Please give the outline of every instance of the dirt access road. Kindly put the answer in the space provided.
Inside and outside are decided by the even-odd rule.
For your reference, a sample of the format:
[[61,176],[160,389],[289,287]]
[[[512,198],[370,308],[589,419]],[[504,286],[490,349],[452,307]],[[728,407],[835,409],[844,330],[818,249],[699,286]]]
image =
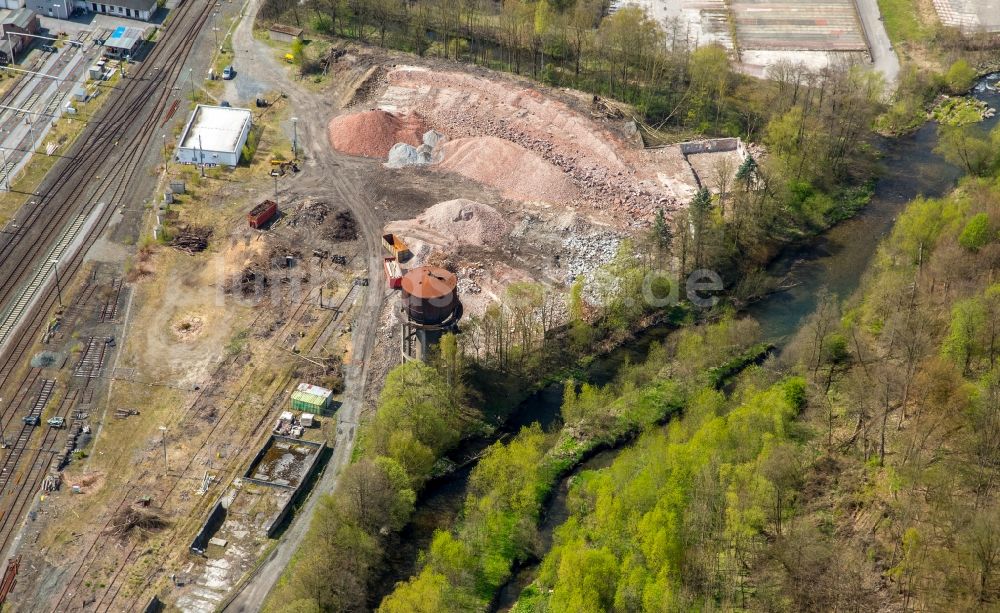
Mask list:
[[871,49],[872,61],[874,69],[882,74],[890,91],[894,91],[897,84],[900,67],[899,60],[886,32],[881,14],[876,0],[857,0],[856,4],[863,30]]
[[[345,367],[345,399],[338,411],[338,432],[332,458],[303,507],[296,515],[276,546],[255,574],[232,594],[230,601],[221,610],[233,612],[257,611],[303,540],[319,497],[336,489],[341,471],[350,462],[369,372],[368,366],[377,335],[380,312],[389,294],[381,271],[382,262],[381,241],[382,226],[374,213],[374,204],[365,192],[366,173],[364,161],[337,154],[328,144],[326,128],[329,118],[337,110],[328,95],[291,80],[289,67],[276,61],[275,51],[252,36],[253,22],[261,0],[250,0],[244,10],[241,22],[234,31],[232,43],[239,63],[241,73],[272,90],[283,91],[292,101],[292,113],[297,118],[300,149],[304,151],[305,167],[293,180],[298,191],[307,191],[312,187],[338,197],[340,203],[348,207],[357,219],[368,262],[369,285],[362,297],[357,317],[352,323],[352,359]],[[285,129],[291,137],[291,125]]]

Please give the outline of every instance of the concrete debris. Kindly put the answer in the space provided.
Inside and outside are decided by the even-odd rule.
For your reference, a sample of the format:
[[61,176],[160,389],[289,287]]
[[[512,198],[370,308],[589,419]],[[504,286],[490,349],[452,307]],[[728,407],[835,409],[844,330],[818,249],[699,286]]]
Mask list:
[[425,132],[422,139],[424,145],[432,148],[436,147],[446,139],[445,135],[434,130],[430,130]]
[[446,137],[438,132],[431,130],[422,135],[422,144],[415,147],[407,143],[397,143],[389,150],[387,162],[385,166],[391,168],[400,168],[408,166],[427,165],[434,162],[435,146],[446,141]]
[[564,260],[566,268],[566,283],[572,283],[578,276],[590,274],[599,267],[611,261],[617,253],[621,243],[621,237],[611,233],[598,233],[589,235],[578,236],[574,235],[566,237],[563,241]]

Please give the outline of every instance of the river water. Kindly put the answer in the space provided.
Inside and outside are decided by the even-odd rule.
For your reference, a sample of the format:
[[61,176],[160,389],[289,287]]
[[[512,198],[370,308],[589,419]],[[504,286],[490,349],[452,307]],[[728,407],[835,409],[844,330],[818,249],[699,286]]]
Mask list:
[[[860,213],[804,245],[786,249],[767,270],[772,277],[785,279],[792,287],[748,306],[744,312],[759,322],[763,339],[781,347],[816,307],[817,296],[822,288],[844,299],[857,289],[880,240],[888,233],[905,204],[920,195],[938,197],[950,192],[963,172],[933,151],[937,143],[937,125],[929,121],[914,133],[900,138],[880,138],[874,144],[882,154],[873,198]],[[419,552],[427,550],[435,529],[452,527],[463,504],[471,465],[431,484],[422,494],[412,521],[401,533],[399,542],[387,557],[387,573],[380,583],[375,602],[392,590],[393,583],[409,578],[417,569]],[[522,426],[538,421],[547,432],[560,426],[559,411],[562,399],[562,386],[556,383],[541,390],[521,404],[501,431],[501,438],[517,432]],[[602,385],[612,380],[623,362],[642,362],[651,343],[665,339],[670,329],[655,327],[644,332],[637,339],[596,360],[586,369],[589,382]],[[550,547],[553,530],[569,516],[565,505],[569,480],[581,471],[609,466],[619,451],[608,450],[595,455],[560,482],[544,512],[541,528],[542,549]],[[498,596],[492,610],[505,610],[515,602],[522,588],[534,580],[535,565],[522,566]],[[1000,88],[1000,73],[983,79],[973,94],[993,108],[1000,108],[1000,91],[983,86],[988,83]],[[980,129],[987,131],[998,125],[999,116],[980,123]]]

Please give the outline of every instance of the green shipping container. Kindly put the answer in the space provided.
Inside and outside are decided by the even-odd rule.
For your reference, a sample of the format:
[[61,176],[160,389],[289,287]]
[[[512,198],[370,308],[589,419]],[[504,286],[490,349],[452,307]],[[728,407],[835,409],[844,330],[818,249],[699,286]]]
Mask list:
[[332,391],[328,389],[305,383],[301,383],[291,395],[291,408],[295,410],[314,413],[321,413],[329,408]]

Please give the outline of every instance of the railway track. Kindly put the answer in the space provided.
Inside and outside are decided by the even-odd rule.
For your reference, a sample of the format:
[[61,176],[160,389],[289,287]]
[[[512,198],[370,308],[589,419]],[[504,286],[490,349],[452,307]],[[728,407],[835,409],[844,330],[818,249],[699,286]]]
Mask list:
[[69,226],[44,258],[27,285],[22,290],[21,294],[0,320],[0,346],[14,332],[26,310],[31,306],[38,293],[43,289],[59,260],[64,257],[71,244],[75,241],[81,228],[87,220],[85,216],[80,215]]
[[[111,206],[104,208],[82,242],[87,246],[104,230],[110,217],[110,208],[118,203],[125,192],[141,177],[137,173],[149,144],[158,116],[171,94],[170,85],[176,80],[193,44],[213,5],[205,2],[189,2],[179,8],[170,28],[131,77],[118,86],[118,101],[106,103],[99,116],[78,140],[67,157],[55,167],[23,219],[16,223],[17,231],[4,234],[7,240],[0,245],[0,261],[9,265],[0,268],[0,314],[12,308],[10,297],[29,285],[24,281],[43,246],[62,230],[73,213],[85,216],[106,200]],[[26,323],[28,329],[0,347],[0,390],[6,384],[17,363],[23,358],[53,301],[54,293],[51,283],[43,284],[39,291],[38,307]],[[117,148],[119,152],[110,163],[115,164],[117,170],[97,186],[89,186],[90,176],[101,171],[102,161]],[[76,253],[60,267],[61,278],[68,279],[80,268],[80,253]],[[117,147],[118,139],[129,135],[129,126],[139,133],[123,147]],[[118,125],[117,129],[99,129],[113,124]],[[140,113],[146,117],[140,121],[134,117]]]
[[[64,69],[78,56],[85,57],[87,52],[82,46],[72,45],[71,47],[60,51],[49,67],[44,66],[51,56],[39,52],[35,53],[32,64],[24,69],[36,72],[43,69],[40,74],[45,76],[23,74],[10,91],[6,92],[0,102],[4,106],[14,106],[31,111],[33,106],[42,96],[50,86],[50,77],[59,78]],[[55,118],[59,105],[76,82],[70,81],[59,81],[54,94],[46,103],[46,107],[41,111],[32,114]],[[5,108],[0,114],[0,131],[10,133],[23,119],[25,112]],[[31,148],[31,130],[12,147],[5,147],[9,150],[26,151]],[[27,89],[28,93],[27,101],[17,104],[13,104]],[[30,147],[23,148],[27,140]],[[6,176],[7,169],[5,168],[2,176]],[[12,168],[17,163],[8,163]]]
[[[16,292],[31,285],[27,280],[45,246],[60,232],[64,232],[70,219],[97,215],[97,220],[82,236],[82,247],[67,255],[67,261],[60,263],[60,275],[67,280],[81,267],[84,250],[105,228],[115,205],[144,177],[139,172],[159,117],[173,93],[170,87],[177,77],[215,3],[191,1],[178,8],[170,28],[135,72],[117,87],[117,100],[109,101],[73,147],[69,156],[58,163],[35,197],[31,207],[16,225],[18,231],[2,236],[8,240],[0,244],[0,261],[6,264],[0,272],[0,303],[6,307]],[[0,389],[7,385],[44,324],[55,298],[55,289],[45,282],[44,262],[30,278],[41,275],[43,281],[34,290],[37,308],[24,310],[23,332],[0,349]],[[33,471],[37,479],[25,480],[10,512],[20,512],[34,494],[45,472]],[[113,305],[105,305],[105,312],[113,320],[117,313],[117,299],[122,287],[119,280]],[[6,412],[7,422],[11,423],[17,405],[12,403]],[[89,182],[93,175],[106,178],[96,186]],[[37,453],[50,444],[48,431]],[[100,207],[102,201],[108,201],[113,207]],[[118,507],[129,499],[131,489]],[[4,537],[4,548],[9,541],[9,534]],[[85,374],[88,386],[93,377]],[[16,522],[4,521],[5,527]]]
[[[96,211],[104,222],[96,224],[101,231],[107,222],[107,211],[99,210],[102,200],[114,207],[131,183],[148,147],[157,118],[173,92],[169,87],[176,79],[194,41],[209,13],[211,4],[193,2],[176,9],[180,13],[140,66],[129,77],[119,82],[116,101],[105,104],[96,121],[97,126],[89,126],[64,160],[57,164],[43,188],[33,197],[14,233],[7,232],[0,240],[0,261],[10,263],[0,271],[0,305],[8,306],[13,295],[25,288],[25,280],[42,250],[75,214],[87,216]],[[105,179],[95,186],[90,181],[94,174]]]
[[[0,524],[0,552],[6,551],[19,526],[24,513],[30,506],[52,466],[53,459],[58,452],[56,446],[60,430],[40,424],[45,430],[39,445],[33,448],[27,445],[31,437],[31,432],[25,434],[24,430],[34,431],[35,427],[26,424],[22,431],[22,438],[12,451],[17,454],[17,458],[12,464],[9,457],[4,466],[4,472],[10,463],[12,471],[16,464],[25,465],[20,461],[27,454],[27,473],[22,473],[10,483],[12,473],[0,475],[0,491],[4,504],[3,520]],[[37,400],[29,414],[41,416],[41,411],[48,402],[55,387],[55,381],[45,380]],[[53,415],[68,421],[72,408],[76,405],[79,391],[74,390],[65,395]]]
[[[226,404],[199,448],[189,454],[184,468],[179,471],[163,498],[164,503],[170,500],[179,485],[212,440],[215,432],[226,424],[234,407],[247,400],[244,396],[247,388],[257,377],[259,368],[255,367],[247,374],[239,389],[228,397],[230,401]],[[127,581],[122,576],[123,571],[137,561],[143,550],[139,548],[140,543],[136,542],[130,546],[123,560],[109,581],[107,588],[100,598],[93,603],[95,611],[109,611]],[[250,449],[257,438],[261,438],[263,432],[262,428],[271,415],[271,410],[287,391],[284,387],[278,386],[275,391],[260,404],[268,409],[262,410],[257,421],[248,428],[234,447],[238,449]],[[306,298],[297,304],[284,326],[275,332],[268,347],[268,351],[276,351],[276,345],[286,339],[288,331],[300,322],[311,303],[308,292]],[[146,605],[141,600],[146,591],[164,568],[165,559],[156,568],[120,610],[131,611]],[[200,514],[190,518],[187,523],[174,526],[162,550],[171,551],[177,544],[179,538],[189,536],[191,532],[190,527],[199,525],[203,518]],[[189,405],[178,422],[182,424],[185,419],[197,418],[199,404],[216,396],[210,388],[204,388]],[[246,459],[245,454],[236,453],[230,456],[218,474],[233,475]],[[217,376],[225,364],[216,371]],[[259,314],[255,323],[261,319]]]

